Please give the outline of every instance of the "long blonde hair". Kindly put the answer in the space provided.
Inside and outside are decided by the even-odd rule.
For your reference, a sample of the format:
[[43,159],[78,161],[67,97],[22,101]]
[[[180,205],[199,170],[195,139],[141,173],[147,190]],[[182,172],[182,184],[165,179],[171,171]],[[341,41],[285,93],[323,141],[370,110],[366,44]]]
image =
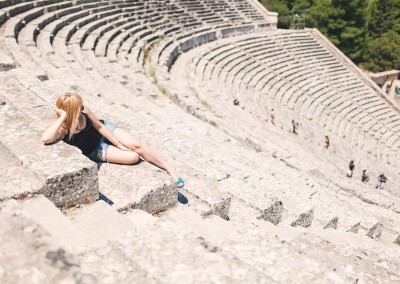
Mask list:
[[79,116],[81,112],[83,104],[83,100],[82,100],[81,96],[75,93],[69,93],[65,93],[57,98],[56,104],[57,108],[64,110],[67,114],[67,118],[62,125],[63,128],[69,131],[68,138],[71,139],[74,134],[77,127]]

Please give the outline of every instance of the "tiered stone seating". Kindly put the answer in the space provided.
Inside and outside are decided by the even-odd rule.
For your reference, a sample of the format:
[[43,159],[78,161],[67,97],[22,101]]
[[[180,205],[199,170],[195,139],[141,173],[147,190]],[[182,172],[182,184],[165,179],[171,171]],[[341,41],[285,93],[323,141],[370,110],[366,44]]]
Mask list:
[[[257,72],[262,80],[256,80],[254,85],[250,85],[260,92],[275,95],[273,99],[280,103],[287,104],[293,109],[300,98],[293,95],[289,96],[291,92],[287,92],[287,87],[282,89],[279,87],[295,84],[296,89],[303,90],[303,92],[297,92],[299,96],[303,96],[305,90],[310,96],[323,93],[330,89],[336,90],[340,94],[348,94],[345,100],[352,99],[369,113],[373,113],[378,119],[390,113],[390,109],[384,101],[380,101],[378,97],[372,96],[370,100],[363,99],[360,103],[361,96],[357,93],[351,97],[352,90],[356,89],[359,91],[369,92],[369,89],[362,85],[354,76],[349,78],[344,78],[345,71],[326,78],[328,80],[322,80],[317,77],[312,81],[307,70],[314,70],[316,74],[320,73],[324,74],[327,67],[323,69],[314,63],[309,63],[304,60],[301,46],[294,51],[290,51],[295,47],[289,44],[299,38],[294,37],[284,43],[280,43],[283,39],[278,35],[275,42],[271,47],[271,36],[265,38],[263,44],[269,48],[273,48],[277,46],[276,52],[271,53],[264,49],[260,52],[262,44],[260,44],[252,38],[242,44],[239,41],[234,49],[230,48],[230,51],[221,53],[219,48],[215,51],[221,59],[212,55],[206,55],[205,59],[212,62],[206,66],[212,66],[210,74],[205,70],[206,77],[211,78],[215,70],[220,69],[218,76],[223,72],[232,76],[223,80],[224,84],[233,84],[235,80],[239,77],[240,82],[249,74],[248,70],[263,63],[263,70],[261,74]],[[334,96],[330,95],[331,101],[323,100],[324,104],[335,112],[339,113],[341,117],[346,117],[348,113],[346,110],[353,110],[352,104],[343,105],[344,100],[338,95]],[[296,68],[296,64],[305,71],[303,74],[310,79],[306,80],[300,76],[301,72]],[[309,53],[310,47],[310,38],[305,34],[307,47],[305,50]],[[369,131],[375,123],[363,129]],[[290,73],[293,67],[297,69],[295,73]],[[296,75],[293,79],[287,73]],[[306,107],[303,111],[307,113],[308,109]],[[317,45],[315,39],[313,45]],[[254,61],[250,58],[258,58]],[[250,80],[244,81],[249,84]],[[289,59],[286,54],[290,54]],[[308,117],[313,117],[310,113]],[[374,102],[378,103],[375,107]],[[282,50],[288,50],[284,53]],[[333,121],[331,118],[327,121]],[[326,74],[330,74],[328,70]],[[270,89],[273,85],[274,89]],[[380,109],[381,113],[377,112]],[[335,65],[339,64],[337,61]],[[275,81],[268,81],[272,79]]]
[[[0,154],[5,156],[7,171],[0,172],[0,178],[17,171],[19,167],[11,155],[27,166],[22,170],[32,184],[28,191],[13,192],[13,186],[26,186],[20,182],[8,182],[0,200],[28,198],[21,206],[23,214],[47,230],[54,239],[78,255],[80,261],[79,270],[107,282],[118,280],[129,282],[142,280],[175,282],[181,279],[181,270],[188,281],[217,281],[294,282],[290,272],[283,280],[270,264],[280,269],[284,260],[301,256],[305,264],[320,258],[321,265],[302,274],[307,265],[296,269],[296,278],[310,279],[308,274],[325,275],[333,268],[321,259],[321,251],[334,253],[330,258],[340,267],[341,279],[353,279],[359,273],[346,270],[346,265],[353,262],[340,248],[342,244],[351,244],[353,254],[370,247],[385,256],[389,266],[375,266],[375,255],[366,258],[359,267],[363,271],[374,271],[368,279],[385,279],[389,271],[394,282],[398,279],[396,263],[390,250],[399,250],[393,243],[399,236],[398,198],[386,192],[372,193],[360,184],[343,181],[335,173],[325,176],[315,165],[321,162],[318,156],[307,162],[303,155],[308,149],[303,140],[299,152],[292,149],[298,139],[281,146],[282,136],[275,130],[265,143],[261,123],[255,122],[252,135],[241,138],[249,122],[254,123],[253,113],[245,114],[230,127],[210,115],[215,106],[221,116],[230,119],[237,114],[237,110],[226,106],[220,98],[190,97],[190,89],[164,85],[154,86],[145,75],[128,68],[152,63],[157,72],[172,67],[171,82],[176,83],[176,69],[181,67],[179,76],[198,90],[206,89],[217,90],[240,89],[250,110],[264,119],[262,112],[271,106],[286,105],[291,109],[302,109],[303,113],[324,103],[319,115],[311,115],[343,133],[352,133],[353,137],[372,136],[393,148],[399,140],[393,129],[381,127],[388,119],[397,128],[397,115],[391,111],[366,88],[371,95],[368,101],[360,101],[356,76],[346,77],[346,70],[307,33],[287,33],[278,31],[266,37],[253,32],[275,26],[246,1],[175,1],[157,13],[155,1],[32,1],[36,4],[15,3],[0,8],[15,13],[5,18],[0,34],[6,34],[5,54],[11,55],[0,79],[6,107],[0,106],[2,129],[28,129],[17,137],[29,136],[30,147],[21,148],[15,141],[15,131],[2,136]],[[179,195],[179,201],[191,206],[177,205],[177,191],[166,175],[147,163],[131,166],[103,164],[98,167],[62,142],[48,147],[40,145],[39,136],[45,126],[36,122],[50,120],[49,114],[58,94],[70,88],[82,94],[95,113],[116,123],[161,152],[186,180],[186,186]],[[101,201],[70,213],[70,222],[45,198],[29,199],[45,193],[60,209],[95,201],[100,192]],[[174,8],[199,25],[188,26],[172,20]],[[157,89],[166,86],[173,99],[195,116],[186,113]],[[228,11],[237,11],[239,24],[219,24],[230,20]],[[364,128],[351,126],[364,117],[372,124]],[[349,101],[363,111],[357,112],[340,96],[341,92],[349,94]],[[205,50],[200,46],[218,40],[218,47]],[[253,97],[247,92],[249,88],[269,95]],[[251,33],[234,43],[230,37],[244,33]],[[338,161],[349,151],[346,147],[334,161]],[[316,50],[322,60],[315,59],[309,49]],[[98,257],[105,248],[110,259]],[[315,136],[315,129],[309,129],[310,143]],[[143,211],[153,214],[164,213],[161,218],[152,217]],[[311,248],[306,252],[293,249],[306,246]],[[271,146],[280,153],[274,155],[266,146]],[[60,160],[55,170],[48,163]],[[319,244],[325,240],[333,242],[335,246]],[[204,267],[211,264],[213,269],[205,274]],[[264,258],[272,251],[279,257]],[[209,124],[201,123],[196,116],[208,120]],[[199,113],[208,107],[210,114]],[[331,90],[321,97],[325,87]],[[272,48],[264,55],[266,45]],[[60,234],[60,226],[67,235]],[[287,110],[277,107],[282,114]],[[45,216],[56,216],[51,221]],[[294,63],[298,74],[291,68]],[[76,236],[72,242],[68,235]],[[100,273],[99,267],[107,267]]]

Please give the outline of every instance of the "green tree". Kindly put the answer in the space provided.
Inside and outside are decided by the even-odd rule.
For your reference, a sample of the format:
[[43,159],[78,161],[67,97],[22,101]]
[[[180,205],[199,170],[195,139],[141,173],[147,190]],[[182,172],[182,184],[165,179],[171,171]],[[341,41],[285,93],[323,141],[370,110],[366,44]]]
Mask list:
[[341,50],[349,57],[356,62],[359,63],[362,58],[362,51],[365,45],[365,32],[366,20],[367,0],[316,0],[310,11],[310,19],[308,22],[311,26],[317,28],[326,36]]
[[400,69],[400,34],[394,31],[390,31],[383,34],[378,38],[374,39],[370,37],[367,43],[367,47],[364,52],[364,61],[361,65],[362,67],[374,72],[379,72],[387,70],[396,69]]
[[259,2],[265,6],[269,11],[277,12],[279,14],[278,19],[278,28],[288,28],[290,27],[291,19],[291,13],[286,4],[286,2],[278,0],[259,0]]
[[400,0],[372,0],[368,8],[368,16],[367,35],[368,37],[377,38],[383,34],[391,30],[400,33]]

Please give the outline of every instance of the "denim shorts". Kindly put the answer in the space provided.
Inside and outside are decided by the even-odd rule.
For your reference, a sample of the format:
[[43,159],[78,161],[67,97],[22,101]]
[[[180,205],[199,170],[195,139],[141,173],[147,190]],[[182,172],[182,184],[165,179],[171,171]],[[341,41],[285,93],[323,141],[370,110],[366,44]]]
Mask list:
[[[107,162],[107,152],[109,145],[113,145],[112,143],[103,136],[101,136],[101,138],[98,144],[94,150],[92,151],[88,157],[92,160],[96,162]],[[102,122],[113,134],[114,130],[118,127],[116,125],[110,122],[104,120],[100,120],[101,124]]]

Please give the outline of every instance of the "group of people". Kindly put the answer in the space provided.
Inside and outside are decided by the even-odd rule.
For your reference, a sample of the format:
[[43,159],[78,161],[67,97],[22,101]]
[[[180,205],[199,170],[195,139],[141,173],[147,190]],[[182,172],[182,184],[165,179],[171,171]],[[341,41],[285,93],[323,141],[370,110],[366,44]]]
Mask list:
[[[386,182],[387,182],[387,178],[384,173],[381,173],[378,177],[378,182],[375,188],[384,189]],[[352,178],[354,173],[355,165],[353,160],[351,160],[349,164],[349,168],[346,174],[348,178]],[[368,171],[365,169],[362,170],[361,181],[368,184],[369,181],[370,180]]]

